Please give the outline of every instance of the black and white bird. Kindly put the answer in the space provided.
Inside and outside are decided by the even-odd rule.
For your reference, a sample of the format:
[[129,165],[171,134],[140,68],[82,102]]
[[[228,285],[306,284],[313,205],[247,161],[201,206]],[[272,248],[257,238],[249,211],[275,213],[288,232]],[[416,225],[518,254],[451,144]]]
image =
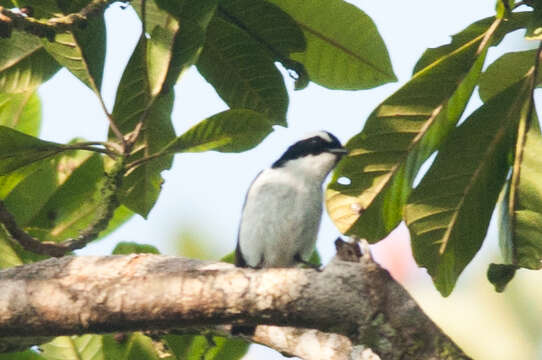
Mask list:
[[321,131],[296,142],[268,169],[261,171],[252,183],[247,193],[241,219],[236,250],[236,266],[257,268],[266,267],[292,267],[299,263],[307,263],[314,249],[322,213],[323,194],[322,185],[327,176],[346,152],[338,139],[329,132]]
[[[323,192],[323,183],[329,173],[336,165],[346,151],[337,138],[329,132],[321,131],[298,141],[289,147],[285,153],[267,169],[260,172],[252,183],[247,193],[241,219],[235,255],[235,266],[260,268],[265,267],[293,267],[300,263],[308,263],[314,249],[322,214]],[[235,326],[231,329],[233,334],[243,333],[249,335],[254,332],[254,326]]]

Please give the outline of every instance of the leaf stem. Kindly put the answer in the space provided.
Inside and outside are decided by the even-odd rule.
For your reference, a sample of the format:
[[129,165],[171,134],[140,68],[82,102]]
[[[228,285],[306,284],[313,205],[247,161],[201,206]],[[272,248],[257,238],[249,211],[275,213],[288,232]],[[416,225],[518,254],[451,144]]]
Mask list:
[[149,155],[139,159],[127,164],[126,166],[126,170],[128,170],[137,166],[141,165],[141,164],[154,159],[158,158],[162,156],[167,155],[167,152],[163,151],[160,151],[160,152]]

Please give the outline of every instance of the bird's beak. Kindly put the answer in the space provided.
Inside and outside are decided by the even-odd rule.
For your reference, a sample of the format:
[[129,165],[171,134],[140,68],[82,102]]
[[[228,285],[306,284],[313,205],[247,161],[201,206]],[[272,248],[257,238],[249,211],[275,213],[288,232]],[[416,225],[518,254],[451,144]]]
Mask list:
[[330,152],[341,156],[347,155],[348,153],[347,149],[343,148],[336,148],[334,149],[330,149]]

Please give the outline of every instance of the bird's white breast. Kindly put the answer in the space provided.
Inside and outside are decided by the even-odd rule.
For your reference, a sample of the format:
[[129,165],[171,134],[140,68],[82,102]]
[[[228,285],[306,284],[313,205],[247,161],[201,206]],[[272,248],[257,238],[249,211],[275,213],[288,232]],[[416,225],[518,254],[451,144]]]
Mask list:
[[313,251],[322,214],[322,184],[328,172],[333,166],[321,161],[297,163],[295,161],[284,167],[266,169],[255,179],[248,193],[242,216],[239,235],[239,247],[248,266],[283,267],[295,265],[294,256],[298,253],[302,259],[308,260]]

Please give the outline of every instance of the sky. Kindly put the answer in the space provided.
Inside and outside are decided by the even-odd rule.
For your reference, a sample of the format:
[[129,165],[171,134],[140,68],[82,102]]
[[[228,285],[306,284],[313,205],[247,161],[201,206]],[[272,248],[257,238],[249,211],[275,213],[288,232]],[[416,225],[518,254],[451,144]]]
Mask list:
[[[170,241],[184,231],[201,234],[202,239],[210,239],[216,259],[234,249],[241,210],[246,190],[256,174],[276,160],[289,145],[310,132],[324,129],[334,133],[343,143],[359,132],[370,112],[409,79],[414,65],[425,49],[448,43],[451,35],[478,19],[494,14],[494,0],[465,0],[371,1],[351,1],[373,18],[388,48],[393,66],[399,81],[366,91],[331,91],[313,84],[303,91],[293,91],[293,80],[286,78],[290,96],[287,128],[277,127],[258,147],[240,154],[205,153],[176,155],[172,169],[163,173],[165,181],[160,197],[147,219],[136,216],[109,237],[82,250],[79,254],[108,255],[118,241],[131,241],[154,245],[164,253],[174,254],[176,249]],[[494,336],[486,336],[488,344],[504,344],[492,353],[483,353],[478,358],[507,359],[506,349],[526,346],[507,342],[506,329],[510,329],[510,322],[496,324],[491,312],[481,310],[484,303],[503,302],[505,297],[492,293],[489,284],[483,285],[489,300],[474,300],[465,295],[471,284],[485,281],[486,256],[478,256],[458,282],[459,290],[446,299],[441,299],[423,270],[415,270],[408,244],[408,232],[402,226],[392,234],[391,238],[373,248],[377,259],[384,264],[395,264],[396,276],[439,324],[460,338],[467,333],[464,326],[449,320],[449,313],[457,311],[466,316],[478,316],[482,311],[481,323],[493,328]],[[40,138],[65,143],[76,136],[98,141],[106,139],[107,121],[95,96],[66,70],[62,70],[38,90],[43,103],[43,122]],[[139,35],[139,24],[134,12],[130,8],[122,10],[119,5],[112,5],[106,12],[108,50],[102,91],[108,108],[112,109],[117,84]],[[192,67],[175,87],[176,97],[173,116],[176,133],[180,134],[207,117],[227,108],[207,82]],[[317,246],[325,263],[334,255],[333,240],[340,234],[324,213]],[[279,358],[278,354],[261,347],[252,347],[246,359]],[[504,48],[524,46],[518,35],[505,39]],[[488,254],[495,254],[496,241],[491,240],[482,250]],[[466,110],[471,111],[479,105],[479,101],[473,101]],[[494,59],[499,55],[493,50],[487,58]],[[469,339],[462,339],[460,345],[469,344]],[[495,237],[495,230],[491,229],[489,237]]]

